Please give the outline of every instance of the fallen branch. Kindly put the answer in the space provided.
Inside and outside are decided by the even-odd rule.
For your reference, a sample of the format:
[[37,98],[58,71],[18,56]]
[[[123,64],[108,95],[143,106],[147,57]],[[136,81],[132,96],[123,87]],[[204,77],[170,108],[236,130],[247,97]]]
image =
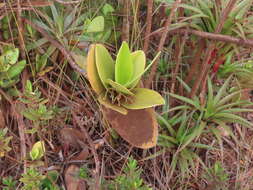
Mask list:
[[150,34],[152,25],[152,14],[153,4],[153,0],[148,0],[147,3],[147,15],[146,24],[145,39],[144,44],[143,51],[147,54],[150,38]]
[[[200,31],[191,29],[188,30],[184,28],[180,28],[182,29],[175,29],[169,30],[168,34],[185,34],[186,30],[189,34],[191,34],[195,35],[201,38],[224,42],[237,44],[241,46],[246,46],[253,47],[253,40],[251,39],[245,39],[234,37],[228,35],[218,34],[207,32]],[[151,33],[150,36],[156,35],[157,34],[161,34],[164,27],[162,28],[157,30]]]

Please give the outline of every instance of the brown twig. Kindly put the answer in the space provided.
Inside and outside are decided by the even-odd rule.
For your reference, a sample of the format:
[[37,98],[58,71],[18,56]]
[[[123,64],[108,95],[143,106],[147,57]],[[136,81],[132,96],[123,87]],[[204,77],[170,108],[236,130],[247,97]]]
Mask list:
[[26,161],[26,147],[25,130],[25,126],[24,122],[23,117],[19,112],[18,114],[17,108],[16,106],[12,106],[13,111],[16,117],[17,122],[18,126],[19,135],[20,139],[20,144],[21,156],[21,160],[25,161],[24,162],[24,173],[26,173],[27,164]]
[[[203,64],[202,63],[201,71],[199,77],[195,82],[192,89],[190,96],[190,97],[194,97],[196,94],[198,90],[200,85],[208,71],[210,66],[210,64],[208,64],[211,58],[211,55],[215,47],[215,42],[211,42],[211,43],[208,47],[206,51],[206,52]],[[228,15],[231,11],[237,0],[230,0],[228,3],[228,4],[224,10],[223,10],[221,14],[220,21],[218,24],[218,25],[215,30],[216,35],[217,34],[220,33],[226,20]]]
[[68,1],[58,0],[54,0],[54,1],[65,5],[74,4],[81,3],[82,0],[76,0]]
[[22,59],[25,59],[26,56],[25,51],[25,44],[23,36],[24,32],[24,27],[23,25],[21,16],[22,12],[20,1],[21,0],[17,0],[17,9],[18,7],[17,12],[17,27],[19,35],[19,42],[21,51],[21,55]]
[[153,0],[148,0],[147,3],[147,15],[146,24],[145,39],[144,44],[143,51],[147,54],[150,38],[150,34],[152,25],[152,14],[153,4]]
[[74,120],[76,121],[78,125],[81,129],[81,130],[84,134],[91,148],[92,153],[95,161],[95,189],[98,190],[100,189],[100,163],[97,152],[96,151],[95,145],[94,144],[87,130],[86,129],[81,123],[77,116],[74,112],[72,112]]
[[61,52],[65,57],[70,64],[72,68],[79,72],[85,76],[86,76],[86,74],[85,70],[79,67],[75,62],[72,57],[71,53],[62,46],[59,42],[54,39],[45,31],[40,27],[37,25],[26,19],[23,19],[23,21],[31,26],[36,30],[40,32],[48,41],[58,49],[61,51]]
[[198,68],[201,61],[201,56],[205,47],[205,39],[200,39],[197,44],[197,49],[195,54],[192,60],[192,62],[190,66],[190,69],[187,76],[185,80],[185,81],[188,85],[190,82],[193,78],[193,77],[197,75]]
[[[170,14],[166,20],[163,31],[159,44],[157,50],[157,52],[160,52],[163,48],[168,32],[170,26],[173,18],[175,14],[176,10],[178,6],[181,2],[183,0],[176,0],[173,5],[171,10]],[[147,88],[151,87],[151,85],[156,73],[158,65],[158,58],[153,64],[151,68],[151,71],[149,77],[146,82],[145,85]]]
[[121,33],[122,33],[121,37],[122,41],[124,41],[129,42],[130,36],[130,25],[129,18],[130,4],[129,0],[125,0],[124,2],[123,0],[123,17]]
[[[197,30],[189,29],[187,33],[195,35],[201,38],[208,39],[216,41],[222,41],[224,42],[237,44],[242,46],[246,46],[253,47],[253,40],[251,39],[243,39],[226,35],[221,34],[217,34],[208,32],[198,31]],[[169,30],[168,34],[185,34],[185,31],[188,29],[182,28],[180,29],[175,29]],[[150,34],[152,36],[158,34],[162,34],[162,30],[164,27],[155,31]]]
[[[185,45],[186,40],[188,36],[188,33],[187,30],[183,38],[181,43],[179,43],[178,48],[179,49],[177,54],[176,57],[176,65],[175,69],[172,74],[172,82],[170,91],[171,93],[175,93],[176,75],[177,77],[179,70],[180,67],[179,67],[182,60],[182,57],[183,49]],[[173,105],[173,101],[171,104]]]

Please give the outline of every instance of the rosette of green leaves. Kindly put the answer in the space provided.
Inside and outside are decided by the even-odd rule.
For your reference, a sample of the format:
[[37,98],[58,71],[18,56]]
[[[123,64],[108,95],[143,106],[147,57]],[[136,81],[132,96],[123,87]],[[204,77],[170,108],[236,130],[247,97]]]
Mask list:
[[4,51],[0,57],[0,87],[3,88],[8,88],[15,84],[19,81],[19,76],[25,67],[26,63],[26,61],[24,60],[18,62],[19,53],[19,49],[17,48],[5,48],[5,50]]
[[[119,112],[123,114],[127,114],[127,109],[141,109],[148,108],[164,104],[164,100],[160,94],[155,91],[145,88],[141,88],[139,84],[141,77],[149,67],[145,68],[146,62],[146,58],[144,52],[140,50],[134,51],[136,52],[131,52],[127,43],[123,42],[116,57],[116,61],[113,60],[111,56],[107,50],[103,45],[99,44],[92,45],[88,54],[87,61],[87,73],[88,79],[93,89],[98,95],[98,101],[106,107],[114,110]],[[151,66],[152,64],[148,65]]]

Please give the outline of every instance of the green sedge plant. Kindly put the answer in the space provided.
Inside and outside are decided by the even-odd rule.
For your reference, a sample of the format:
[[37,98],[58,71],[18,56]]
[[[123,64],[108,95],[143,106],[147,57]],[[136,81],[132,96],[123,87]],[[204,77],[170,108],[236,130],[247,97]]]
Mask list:
[[[208,77],[208,91],[207,98],[203,105],[201,105],[200,100],[197,96],[192,99],[170,93],[169,95],[174,98],[184,103],[184,105],[177,106],[173,108],[171,108],[168,112],[164,112],[164,114],[174,111],[184,110],[188,110],[195,111],[195,114],[193,115],[193,119],[197,120],[197,119],[202,121],[206,123],[206,127],[220,140],[221,134],[221,130],[217,130],[217,126],[218,126],[228,133],[231,137],[235,138],[230,127],[227,125],[232,122],[236,123],[251,129],[252,127],[252,123],[248,121],[239,114],[247,112],[252,112],[253,110],[248,107],[252,105],[250,101],[241,100],[240,95],[241,97],[242,90],[238,90],[230,92],[229,93],[228,88],[232,81],[233,76],[230,76],[219,89],[215,95],[212,82]],[[191,88],[184,83],[189,92]]]
[[[103,110],[106,118],[111,123],[113,128],[126,140],[135,146],[143,148],[153,147],[156,143],[157,135],[157,125],[152,107],[164,104],[165,102],[161,95],[155,91],[140,87],[140,81],[141,77],[152,64],[145,68],[146,62],[145,53],[140,50],[133,52],[131,52],[126,42],[123,42],[114,61],[107,49],[101,44],[96,44],[92,45],[89,51],[87,59],[87,76],[92,88],[98,96],[98,100],[104,108]],[[135,141],[137,133],[139,137],[143,137],[143,140]],[[141,128],[137,126],[144,126]],[[141,133],[146,133],[145,135]]]
[[199,137],[203,134],[206,126],[206,122],[199,120],[196,121],[192,119],[195,111],[181,110],[176,114],[168,119],[161,115],[157,114],[157,118],[159,123],[161,127],[161,130],[158,141],[158,145],[163,149],[157,154],[161,154],[165,151],[169,151],[172,155],[170,171],[170,176],[172,176],[176,169],[180,170],[181,176],[180,174],[181,179],[184,179],[190,175],[196,166],[195,167],[196,160],[200,160],[198,154],[196,153],[198,149],[212,149],[212,147],[198,142]]
[[123,169],[123,174],[119,175],[112,181],[110,183],[107,187],[106,189],[111,190],[119,189],[130,190],[151,190],[151,188],[150,188],[146,185],[141,177],[142,169],[138,167],[137,162],[136,160],[131,157],[128,160],[127,164]]

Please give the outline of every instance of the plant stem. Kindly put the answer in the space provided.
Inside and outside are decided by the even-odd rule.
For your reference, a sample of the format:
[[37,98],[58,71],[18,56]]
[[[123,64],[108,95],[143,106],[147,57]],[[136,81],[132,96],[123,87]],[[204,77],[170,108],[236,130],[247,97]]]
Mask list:
[[[182,0],[176,0],[173,5],[171,10],[170,14],[166,20],[163,31],[162,30],[162,34],[157,50],[157,52],[160,52],[163,48],[168,32],[170,26],[173,18],[177,9],[178,5],[180,4]],[[157,69],[159,61],[158,58],[154,63],[151,68],[151,71],[149,77],[144,85],[148,88],[150,88],[153,80],[155,77],[155,76]]]
[[147,3],[147,14],[146,25],[145,38],[143,50],[147,55],[147,53],[150,40],[150,35],[152,24],[152,14],[153,4],[153,0],[148,0]]

